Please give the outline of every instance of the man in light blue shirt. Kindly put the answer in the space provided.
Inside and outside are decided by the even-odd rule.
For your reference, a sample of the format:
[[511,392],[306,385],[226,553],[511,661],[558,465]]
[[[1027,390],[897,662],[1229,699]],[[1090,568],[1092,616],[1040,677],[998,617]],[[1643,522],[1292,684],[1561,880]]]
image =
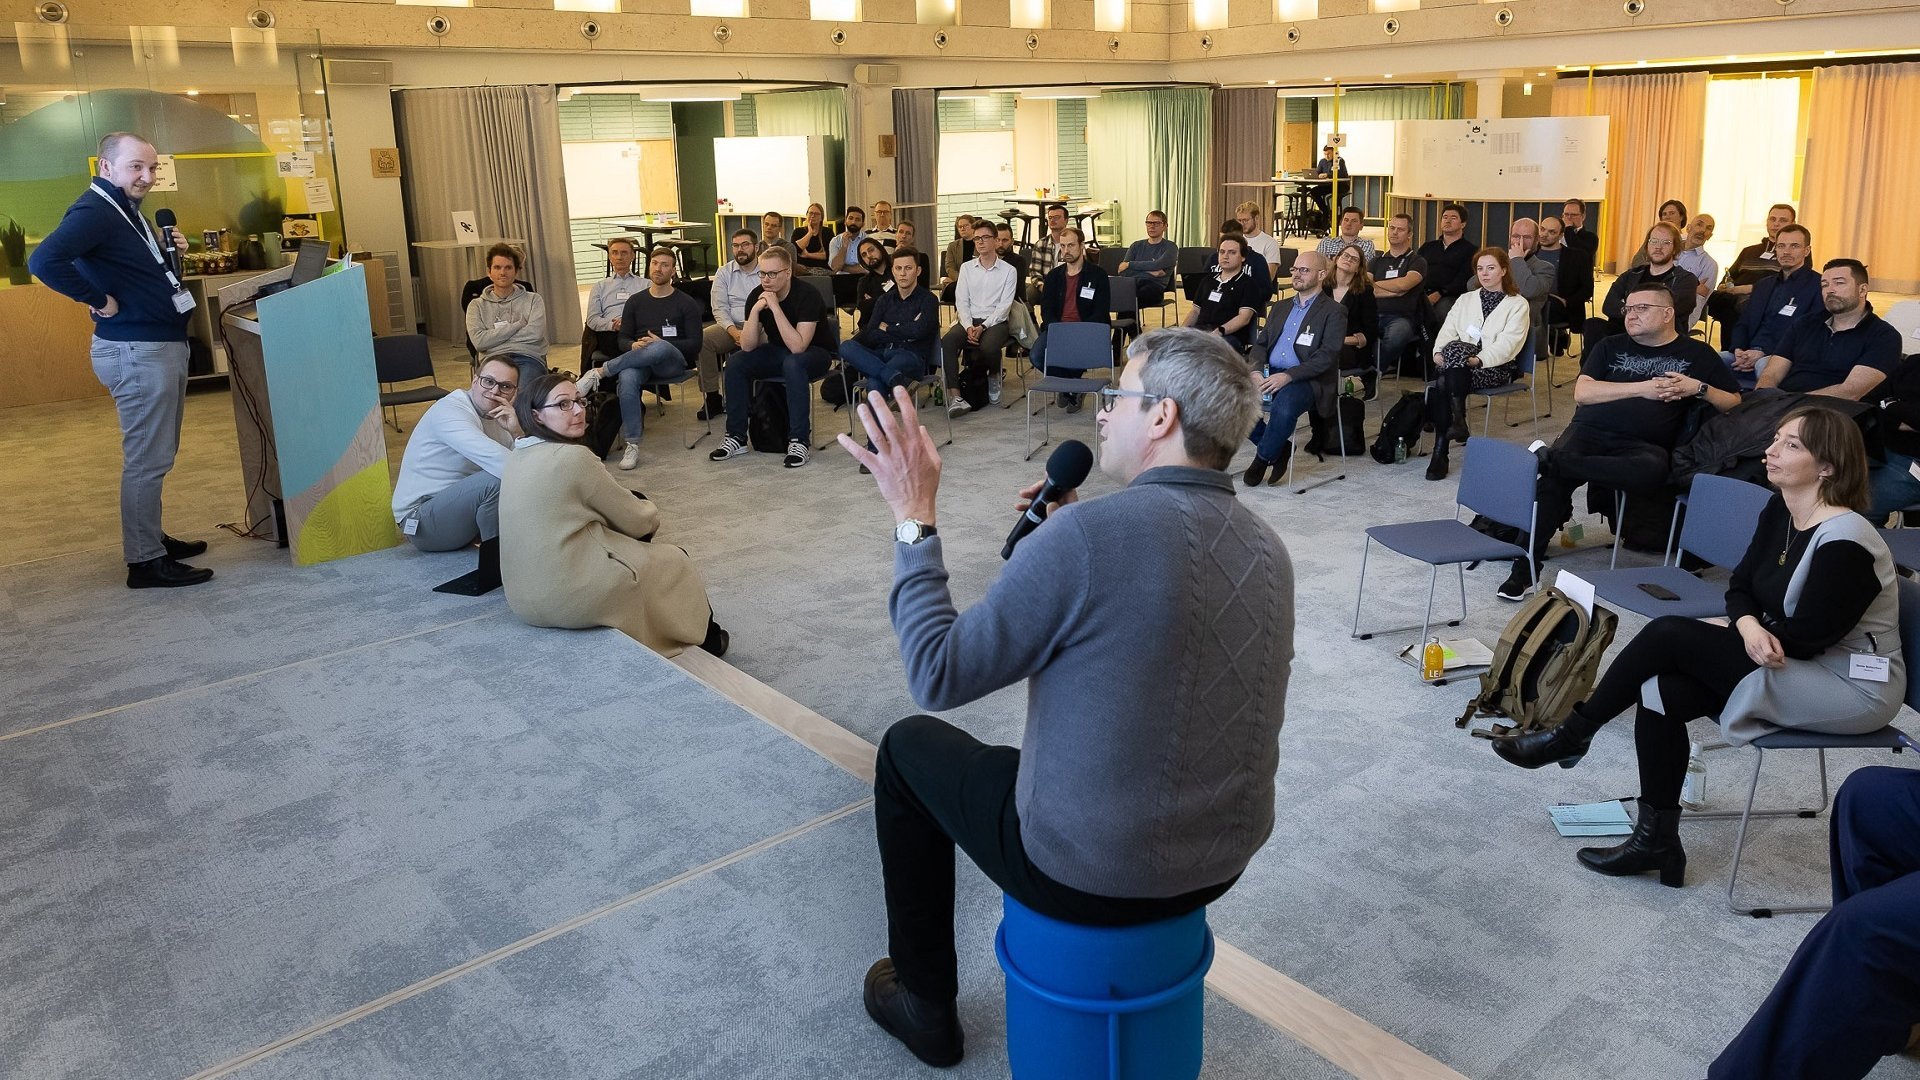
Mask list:
[[1674,262],[1694,275],[1699,284],[1697,299],[1692,311],[1679,313],[1684,320],[1684,328],[1689,330],[1698,323],[1705,311],[1705,300],[1720,278],[1718,264],[1707,251],[1705,245],[1713,236],[1716,222],[1709,214],[1697,214],[1684,229],[1683,250],[1675,257]]
[[703,330],[702,348],[698,360],[699,381],[705,394],[705,403],[697,418],[704,421],[724,414],[725,407],[720,385],[722,361],[740,348],[742,328],[746,318],[747,298],[761,282],[757,263],[758,239],[751,230],[740,229],[730,237],[730,260],[716,271],[712,278],[710,304],[714,321]]
[[868,235],[865,229],[865,211],[861,206],[847,206],[841,232],[832,241],[829,250],[828,266],[835,274],[865,274],[866,268],[859,262],[859,245]]
[[607,358],[619,355],[618,337],[621,313],[629,297],[648,287],[647,281],[632,272],[636,259],[637,245],[630,237],[615,237],[607,242],[606,248],[610,265],[610,275],[592,287],[586,307],[585,324],[593,339],[582,343],[581,369],[583,373],[591,367],[595,351]]

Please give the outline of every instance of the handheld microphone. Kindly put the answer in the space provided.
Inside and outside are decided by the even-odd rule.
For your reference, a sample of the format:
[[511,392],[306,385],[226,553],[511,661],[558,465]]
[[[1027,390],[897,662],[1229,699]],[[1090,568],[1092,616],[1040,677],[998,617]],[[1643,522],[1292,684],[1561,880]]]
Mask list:
[[178,222],[175,213],[171,208],[161,208],[155,214],[155,222],[161,230],[162,252],[167,268],[177,276],[179,275],[178,252],[172,239]]
[[1001,552],[1002,560],[1010,559],[1016,545],[1046,519],[1048,503],[1058,500],[1084,483],[1093,465],[1093,453],[1087,445],[1077,440],[1066,440],[1052,453],[1047,462],[1045,483],[1012,529]]

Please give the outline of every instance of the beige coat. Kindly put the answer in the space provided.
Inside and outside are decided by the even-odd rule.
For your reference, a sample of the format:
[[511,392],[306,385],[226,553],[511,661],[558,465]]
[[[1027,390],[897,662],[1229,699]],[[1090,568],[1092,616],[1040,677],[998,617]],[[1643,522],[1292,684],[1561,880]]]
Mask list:
[[705,640],[711,612],[704,584],[686,551],[674,545],[641,541],[660,527],[657,507],[620,485],[586,447],[524,438],[509,457],[500,490],[501,569],[508,606],[522,620],[532,625],[574,629],[604,626],[616,628],[668,657]]

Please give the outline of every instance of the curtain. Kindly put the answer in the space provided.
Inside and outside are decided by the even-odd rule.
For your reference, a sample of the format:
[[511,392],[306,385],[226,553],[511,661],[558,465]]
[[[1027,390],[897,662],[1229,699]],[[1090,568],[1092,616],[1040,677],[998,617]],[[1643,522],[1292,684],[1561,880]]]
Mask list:
[[1801,150],[1797,124],[1788,120],[1799,115],[1802,81],[1798,78],[1716,78],[1709,84],[1702,172],[1700,206],[1689,208],[1715,218],[1715,233],[1707,252],[1723,270],[1730,267],[1739,250],[1764,238],[1766,212],[1775,203],[1793,201],[1796,160]]
[[1920,232],[1920,202],[1914,199],[1913,164],[1920,159],[1920,133],[1915,130],[1914,117],[1920,114],[1920,63],[1852,65],[1817,69],[1813,75],[1800,221],[1807,224],[1815,240],[1816,263],[1834,257],[1854,257],[1867,264],[1877,290],[1909,293],[1920,291],[1920,249],[1913,241]]
[[758,136],[805,135],[823,137],[827,189],[823,200],[829,221],[838,220],[847,202],[846,148],[849,131],[847,100],[844,88],[767,93],[754,95]]
[[[1464,95],[1464,84],[1432,84],[1425,86],[1348,91],[1340,96],[1340,117],[1342,121],[1364,121],[1418,119],[1462,119]],[[1316,98],[1318,121],[1323,124],[1331,124],[1333,116],[1333,98],[1329,95]]]
[[[1272,188],[1263,184],[1274,174],[1277,95],[1267,89],[1219,89],[1212,92],[1210,175],[1207,221],[1222,222],[1232,215],[1234,206],[1243,201],[1253,200],[1262,207],[1263,219],[1272,215]],[[1228,187],[1231,182],[1263,181],[1261,188]]]
[[1088,103],[1087,145],[1102,148],[1088,160],[1092,196],[1114,202],[1121,221],[1143,220],[1147,210],[1162,209],[1168,217],[1170,239],[1181,246],[1210,246],[1217,223],[1207,221],[1207,144],[1211,134],[1211,91],[1204,88],[1110,92]]
[[[581,318],[564,179],[556,93],[553,85],[508,85],[404,90],[396,92],[397,137],[407,166],[403,171],[411,235],[420,240],[452,238],[452,212],[472,209],[483,236],[525,239],[523,274],[543,297],[550,343],[577,342]],[[431,336],[464,342],[466,320],[458,302],[461,286],[480,271],[482,251],[455,249],[447,252],[421,251],[427,327]]]
[[[934,204],[937,200],[936,184],[939,140],[937,109],[938,91],[934,89],[894,89],[892,93],[895,142],[895,182],[898,201],[903,204]],[[901,212],[900,217],[913,220],[924,247],[937,250],[941,242],[941,223],[935,219],[933,206],[926,209]]]
[[[1608,156],[1609,170],[1598,226],[1600,233],[1599,269],[1610,272],[1626,267],[1657,217],[1658,204],[1671,197],[1693,208],[1699,205],[1709,77],[1705,72],[1673,72],[1592,79],[1592,114],[1609,116]],[[1588,115],[1586,80],[1560,80],[1555,82],[1552,109],[1554,115]]]

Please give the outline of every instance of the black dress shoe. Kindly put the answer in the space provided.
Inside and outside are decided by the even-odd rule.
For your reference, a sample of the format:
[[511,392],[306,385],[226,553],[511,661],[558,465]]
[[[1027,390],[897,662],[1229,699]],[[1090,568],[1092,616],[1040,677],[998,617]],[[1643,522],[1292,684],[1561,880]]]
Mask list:
[[872,966],[866,976],[863,996],[867,1013],[880,1028],[900,1041],[922,1062],[935,1067],[950,1067],[959,1063],[964,1055],[963,1034],[958,1020],[957,1007],[954,1002],[936,1003],[916,995],[900,983],[890,958],[883,957]]
[[168,557],[176,561],[188,559],[201,555],[209,548],[205,541],[183,541],[163,534],[163,543]]
[[132,589],[185,587],[203,583],[214,577],[211,569],[193,567],[177,561],[172,556],[163,556],[143,562],[128,564],[127,586]]

